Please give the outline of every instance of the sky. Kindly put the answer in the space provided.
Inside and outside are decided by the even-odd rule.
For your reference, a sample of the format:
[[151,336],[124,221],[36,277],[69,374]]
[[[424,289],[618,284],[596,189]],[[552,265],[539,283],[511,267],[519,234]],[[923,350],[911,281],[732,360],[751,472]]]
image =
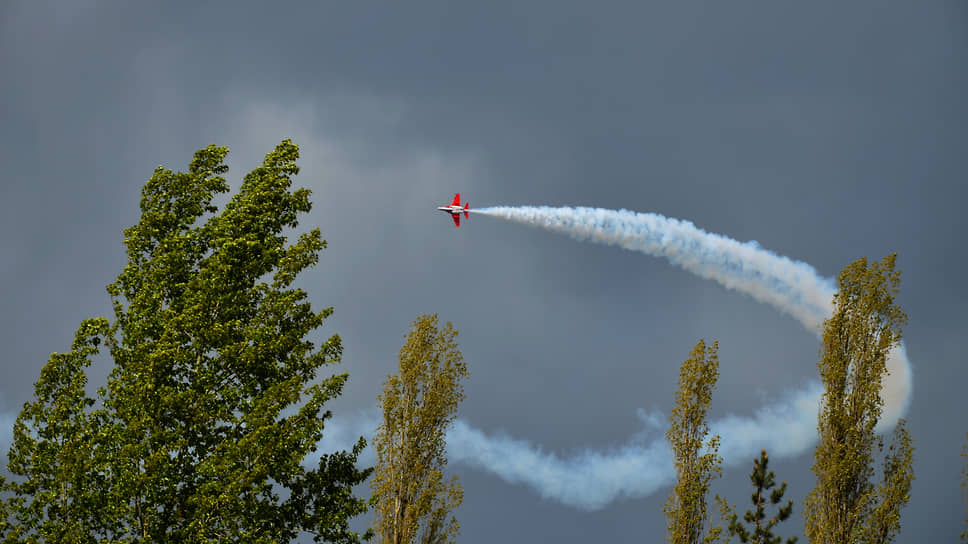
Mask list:
[[[314,208],[301,225],[319,227],[330,245],[301,281],[317,307],[335,307],[320,334],[342,336],[349,385],[332,407],[334,432],[367,420],[414,317],[435,312],[455,325],[470,372],[460,424],[564,460],[615,453],[643,437],[661,437],[660,423],[672,408],[679,366],[699,339],[720,341],[720,373],[710,418],[747,417],[817,380],[818,339],[791,316],[659,258],[475,214],[458,229],[436,209],[459,192],[472,207],[533,205],[620,208],[692,221],[696,226],[809,264],[828,279],[859,256],[877,259],[896,251],[903,279],[898,301],[910,317],[903,334],[914,377],[907,419],[915,444],[915,478],[897,542],[954,541],[963,529],[967,499],[958,485],[968,421],[968,371],[960,347],[968,326],[965,246],[968,148],[968,5],[959,1],[770,2],[539,2],[163,3],[0,2],[0,240],[0,341],[5,347],[0,402],[4,434],[51,352],[67,350],[80,320],[112,311],[105,288],[125,265],[121,230],[137,222],[140,188],[158,165],[185,170],[194,151],[211,143],[228,146],[232,187],[282,139],[291,137],[302,151],[296,185],[312,188]],[[649,542],[664,539],[667,484],[641,496],[623,496],[592,509],[577,507],[466,461],[449,465],[465,489],[460,542]],[[802,532],[801,503],[813,484],[812,449],[770,460],[795,502],[795,515],[778,530],[787,537]],[[758,451],[748,451],[749,462],[727,467],[712,488],[746,510],[751,463]],[[91,370],[91,384],[103,382],[109,363],[100,359]]]

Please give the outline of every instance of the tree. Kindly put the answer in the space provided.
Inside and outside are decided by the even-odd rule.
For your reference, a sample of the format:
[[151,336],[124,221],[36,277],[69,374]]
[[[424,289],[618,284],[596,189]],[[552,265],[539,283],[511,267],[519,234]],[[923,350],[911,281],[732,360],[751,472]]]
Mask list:
[[[890,350],[900,342],[902,325],[908,318],[895,301],[901,274],[895,268],[896,254],[885,257],[880,263],[860,259],[847,266],[838,277],[838,291],[834,297],[834,314],[824,322],[819,370],[825,388],[818,420],[819,443],[815,451],[816,486],[806,499],[804,512],[806,533],[811,543],[839,544],[858,543],[884,543],[892,541],[900,527],[900,509],[907,503],[913,474],[912,461],[913,446],[903,419],[896,427],[892,444],[885,453],[883,440],[876,436],[875,428],[882,411],[881,384],[887,373],[886,359]],[[875,485],[874,459],[876,453],[884,453],[881,485]]]
[[[56,535],[70,534],[73,542],[104,540],[123,542],[281,541],[308,531],[318,540],[354,542],[361,536],[348,530],[348,520],[365,510],[365,501],[352,495],[351,488],[365,480],[370,471],[356,469],[355,461],[364,444],[362,438],[353,450],[321,455],[316,468],[307,468],[330,415],[322,406],[341,392],[346,373],[319,379],[320,368],[338,362],[343,347],[335,335],[317,345],[306,337],[320,327],[333,308],[314,312],[303,289],[291,287],[299,272],[317,263],[319,253],[326,245],[317,228],[304,233],[291,245],[283,231],[297,227],[297,216],[311,209],[308,189],[290,190],[299,148],[285,139],[249,174],[222,211],[211,203],[215,194],[228,192],[224,147],[209,146],[196,152],[187,173],[158,168],[142,190],[140,222],[124,231],[129,262],[108,289],[114,308],[114,322],[99,319],[83,322],[71,354],[52,357],[36,386],[36,401],[27,404],[20,416],[10,458],[12,471],[21,478],[10,486],[15,493],[9,504],[18,519],[25,520],[23,537],[57,540]],[[105,386],[98,389],[96,402],[84,394],[84,368],[102,336],[114,363]]]
[[[767,520],[766,515],[767,493],[769,493],[769,503],[773,505],[779,504],[786,490],[787,483],[783,481],[780,487],[770,491],[775,485],[775,473],[771,470],[767,472],[768,458],[765,448],[758,459],[754,459],[754,467],[750,477],[755,490],[751,498],[755,510],[748,510],[744,516],[744,521],[752,525],[750,531],[738,522],[738,516],[734,514],[729,524],[728,531],[731,536],[738,536],[741,542],[756,544],[781,544],[782,538],[773,534],[772,529],[776,524],[789,518],[793,509],[793,501],[789,500],[787,504],[778,508],[776,515]],[[798,541],[798,536],[787,539],[786,544],[793,544]]]
[[374,526],[382,542],[396,544],[453,542],[459,531],[459,525],[450,512],[462,503],[463,492],[455,476],[445,482],[443,469],[447,462],[445,432],[456,416],[458,405],[464,398],[463,387],[468,371],[455,341],[458,333],[449,322],[441,328],[436,314],[416,317],[399,355],[399,372],[388,377],[379,398],[383,412],[383,419],[373,439],[377,456],[377,463],[371,484],[376,505]]
[[100,414],[92,414],[90,409],[96,402],[84,393],[87,382],[85,371],[108,329],[108,320],[100,318],[84,320],[78,330],[70,352],[65,354],[53,353],[35,385],[35,400],[25,404],[14,425],[14,440],[8,454],[8,468],[12,474],[26,478],[10,482],[8,489],[14,493],[9,505],[15,515],[15,521],[8,529],[10,539],[30,535],[57,542],[95,542],[92,535],[111,533],[109,517],[101,514],[110,509],[100,492],[103,467],[97,465],[98,429]]
[[701,339],[693,349],[688,359],[682,363],[675,401],[666,438],[672,450],[677,481],[663,510],[668,520],[668,541],[674,544],[694,544],[716,540],[721,532],[721,527],[714,527],[706,535],[707,515],[706,497],[711,479],[721,473],[722,458],[718,455],[719,437],[714,435],[704,444],[705,438],[709,431],[706,418],[713,390],[719,375],[718,342],[708,347]]

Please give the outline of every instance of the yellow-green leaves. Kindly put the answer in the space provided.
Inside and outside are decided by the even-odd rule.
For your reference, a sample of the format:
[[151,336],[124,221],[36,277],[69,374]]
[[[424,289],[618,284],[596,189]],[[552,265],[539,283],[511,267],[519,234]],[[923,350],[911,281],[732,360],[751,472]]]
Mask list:
[[[666,437],[673,454],[677,481],[663,510],[668,520],[667,540],[674,544],[697,544],[704,541],[707,519],[707,506],[706,497],[711,479],[720,474],[722,460],[718,454],[719,436],[714,436],[704,443],[708,432],[707,415],[713,391],[719,376],[718,361],[718,341],[708,347],[701,339],[693,349],[688,359],[681,364],[679,384]],[[722,532],[720,527],[710,533],[715,539]]]
[[[883,401],[880,395],[888,352],[901,341],[901,327],[908,318],[894,300],[900,281],[900,271],[895,270],[896,255],[889,255],[880,262],[869,263],[863,257],[847,266],[838,277],[838,291],[834,297],[834,313],[824,324],[819,370],[825,389],[818,421],[819,442],[816,449],[813,470],[817,477],[817,485],[804,502],[805,529],[810,542],[827,544],[884,543],[892,541],[900,526],[900,509],[906,504],[913,474],[912,463],[913,444],[902,420],[895,431],[894,441],[886,453],[874,430],[881,414]],[[881,485],[875,485],[875,454],[885,453]]]
[[65,541],[68,536],[100,531],[111,525],[112,521],[99,488],[99,474],[103,469],[105,446],[100,430],[101,415],[90,411],[95,402],[84,392],[87,381],[85,371],[109,327],[106,318],[84,320],[78,329],[70,353],[53,353],[35,385],[35,399],[25,404],[15,423],[14,440],[8,455],[10,472],[19,478],[9,482],[9,490],[15,493],[8,504],[16,524],[10,527],[13,536],[23,538],[35,535],[54,541]]
[[463,492],[455,477],[446,481],[442,471],[447,462],[445,433],[455,417],[459,403],[464,398],[463,383],[467,376],[467,367],[456,343],[457,331],[448,323],[443,327],[439,327],[438,316],[421,315],[414,321],[407,339],[399,354],[399,372],[387,378],[380,399],[384,417],[373,440],[377,455],[377,464],[371,484],[376,504],[375,528],[382,542],[397,544],[453,542],[460,527],[450,512],[462,503]]

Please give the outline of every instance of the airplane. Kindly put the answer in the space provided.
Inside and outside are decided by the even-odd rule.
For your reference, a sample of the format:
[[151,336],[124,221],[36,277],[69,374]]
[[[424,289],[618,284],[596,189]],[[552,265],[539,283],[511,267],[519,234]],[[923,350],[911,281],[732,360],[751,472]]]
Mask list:
[[463,207],[460,204],[460,194],[457,193],[452,203],[448,206],[439,206],[437,209],[451,214],[456,227],[460,227],[460,214],[463,213],[466,219],[469,219],[469,203],[465,203]]

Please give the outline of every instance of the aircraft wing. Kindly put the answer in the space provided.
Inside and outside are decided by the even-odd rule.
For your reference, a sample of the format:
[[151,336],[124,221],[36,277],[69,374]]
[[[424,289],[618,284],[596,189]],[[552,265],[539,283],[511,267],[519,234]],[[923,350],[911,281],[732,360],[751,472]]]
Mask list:
[[460,221],[459,214],[452,214],[452,217],[454,221],[456,227],[459,227],[460,225]]

